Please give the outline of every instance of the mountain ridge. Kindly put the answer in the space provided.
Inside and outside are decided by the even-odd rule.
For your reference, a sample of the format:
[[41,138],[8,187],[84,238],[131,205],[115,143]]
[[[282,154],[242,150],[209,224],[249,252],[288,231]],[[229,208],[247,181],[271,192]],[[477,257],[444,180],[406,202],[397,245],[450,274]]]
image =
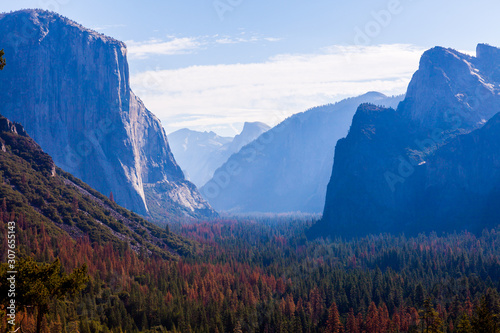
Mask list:
[[333,161],[334,146],[337,140],[346,135],[357,106],[364,101],[371,101],[396,106],[403,97],[388,97],[378,92],[369,92],[363,95],[346,99],[336,103],[313,108],[291,116],[241,149],[239,153],[232,155],[227,162],[216,171],[214,177],[200,190],[215,209],[237,213],[278,213],[291,212],[320,213],[324,206],[324,199]]
[[175,157],[191,181],[201,188],[212,177],[215,170],[221,166],[233,154],[238,152],[242,147],[255,139],[264,132],[271,128],[262,122],[245,122],[242,131],[233,138],[226,137],[222,137],[213,132],[199,132],[186,129],[182,129],[169,134],[170,144]]
[[75,239],[88,236],[91,242],[109,242],[118,247],[124,242],[137,253],[141,251],[168,259],[174,259],[181,255],[191,255],[194,250],[194,243],[158,227],[113,202],[78,179],[57,167],[49,155],[45,153],[37,143],[28,136],[21,125],[13,122],[0,115],[0,169],[1,173],[0,196],[4,201],[4,209],[9,209],[12,214],[25,216],[34,225],[56,235],[66,234]]

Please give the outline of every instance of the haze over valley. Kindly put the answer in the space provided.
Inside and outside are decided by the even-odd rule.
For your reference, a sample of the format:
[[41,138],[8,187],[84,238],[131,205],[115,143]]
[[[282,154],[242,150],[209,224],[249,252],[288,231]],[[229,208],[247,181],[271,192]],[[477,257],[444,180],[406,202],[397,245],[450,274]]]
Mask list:
[[222,1],[190,3],[169,0],[138,3],[128,1],[26,0],[0,4],[0,287],[0,332],[205,333],[417,333],[500,333],[500,47],[496,3],[436,3],[429,0],[411,1],[310,2]]

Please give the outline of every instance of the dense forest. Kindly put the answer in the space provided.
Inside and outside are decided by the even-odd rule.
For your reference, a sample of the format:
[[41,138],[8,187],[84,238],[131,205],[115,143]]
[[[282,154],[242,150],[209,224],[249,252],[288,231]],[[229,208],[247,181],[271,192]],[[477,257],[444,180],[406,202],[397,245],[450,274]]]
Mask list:
[[[155,255],[134,251],[126,243],[118,244],[90,241],[88,236],[74,240],[68,236],[51,236],[41,224],[35,225],[22,214],[11,214],[7,205],[0,214],[4,222],[0,228],[2,235],[6,234],[6,222],[13,218],[17,223],[20,250],[23,257],[31,257],[40,263],[52,263],[59,260],[68,274],[85,265],[89,279],[81,291],[71,296],[50,299],[47,312],[41,323],[41,332],[495,332],[499,331],[500,298],[498,292],[500,285],[500,230],[486,230],[479,237],[468,233],[444,235],[421,235],[415,238],[401,236],[379,235],[350,241],[334,240],[307,240],[304,233],[313,221],[288,217],[176,223],[168,227],[170,233],[178,233],[199,243],[197,252],[177,260],[167,260]],[[26,332],[35,331],[37,308],[26,307],[20,319]],[[6,244],[4,236],[0,244],[5,263]]]

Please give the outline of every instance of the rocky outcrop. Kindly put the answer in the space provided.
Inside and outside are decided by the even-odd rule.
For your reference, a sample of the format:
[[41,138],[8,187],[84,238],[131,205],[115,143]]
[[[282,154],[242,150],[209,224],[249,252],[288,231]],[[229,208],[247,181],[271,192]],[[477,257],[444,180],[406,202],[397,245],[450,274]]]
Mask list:
[[[25,161],[29,162],[34,170],[41,172],[50,177],[54,177],[56,173],[56,166],[52,159],[44,152],[42,150],[39,145],[30,138],[22,125],[11,121],[0,114],[0,151],[7,154],[12,153],[22,156]],[[30,153],[26,153],[27,150]]]
[[242,130],[240,134],[236,135],[232,141],[226,147],[222,149],[223,155],[221,159],[224,158],[224,162],[218,165],[221,166],[231,155],[240,151],[242,147],[248,144],[256,139],[261,135],[272,128],[261,122],[245,122]]
[[236,212],[271,212],[275,213],[292,212],[321,213],[324,206],[327,185],[331,175],[335,143],[346,135],[357,107],[360,103],[367,102],[396,107],[403,97],[388,97],[375,91],[360,96],[344,100],[337,103],[318,107],[290,117],[277,126],[263,134],[256,140],[242,148],[238,153],[231,156],[227,162],[216,171],[214,177],[200,190],[215,209]]
[[361,236],[371,233],[385,232],[414,234],[424,231],[450,231],[467,229],[475,232],[497,224],[500,216],[493,207],[500,203],[500,190],[499,165],[500,151],[498,144],[500,137],[499,115],[500,105],[498,74],[500,63],[500,50],[481,43],[477,50],[477,57],[471,57],[450,49],[436,48],[427,51],[422,57],[419,69],[412,78],[406,97],[396,110],[378,108],[372,105],[361,105],[358,109],[347,137],[338,142],[335,153],[335,160],[327,194],[323,218],[310,230],[313,235],[327,234],[348,237]]
[[12,122],[6,118],[0,115],[0,132],[8,132],[16,134],[22,136],[27,137],[28,135],[23,126],[20,124],[13,122]]
[[170,147],[177,161],[189,179],[198,187],[202,187],[209,180],[213,177],[215,170],[225,163],[232,154],[236,153],[245,145],[251,142],[263,133],[271,128],[265,124],[260,122],[245,122],[242,132],[233,138],[227,137],[222,137],[213,132],[200,132],[187,129],[182,129],[172,133],[169,136]]
[[405,99],[398,110],[405,117],[409,119],[422,131],[430,131],[439,130],[446,131],[460,128],[471,130],[479,127],[500,110],[500,82],[497,67],[500,63],[500,55],[496,48],[480,43],[477,48],[477,57],[472,57],[451,49],[436,47],[427,51],[422,55],[418,71],[414,75],[408,87]]
[[[89,184],[105,195],[112,193],[117,203],[144,215],[149,215],[151,202],[155,205],[161,204],[168,212],[177,214],[202,215],[215,213],[190,183],[186,181],[169,148],[166,135],[159,121],[130,90],[126,47],[124,43],[85,28],[78,24],[57,14],[39,10],[24,10],[0,16],[0,44],[5,50],[8,64],[3,71],[0,83],[0,112],[25,126],[28,132],[54,160],[57,165]],[[182,189],[183,200],[159,189],[174,187]],[[145,187],[150,194],[146,195]]]

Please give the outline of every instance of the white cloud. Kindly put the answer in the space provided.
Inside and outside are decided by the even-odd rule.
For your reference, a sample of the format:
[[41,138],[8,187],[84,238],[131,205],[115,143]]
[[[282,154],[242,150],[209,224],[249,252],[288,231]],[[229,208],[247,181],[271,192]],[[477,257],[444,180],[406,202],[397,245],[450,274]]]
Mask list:
[[262,38],[266,41],[271,42],[277,42],[283,40],[280,38],[271,37]]
[[255,36],[255,35],[250,37],[244,38],[246,37],[234,37],[226,36],[220,37],[215,40],[215,43],[220,44],[230,44],[247,43],[263,41],[272,42],[277,42],[281,40],[280,38],[270,37],[263,37]]
[[157,39],[151,39],[144,42],[126,41],[129,56],[133,58],[144,58],[151,54],[162,55],[173,55],[190,53],[199,48],[204,44],[196,38],[190,37],[185,37],[183,38],[172,38],[171,40],[165,41]]
[[106,25],[95,27],[92,29],[96,31],[101,31],[113,28],[119,28],[126,27],[126,25],[124,24],[115,24],[111,25]]
[[318,54],[300,54],[278,55],[262,63],[237,64],[206,66],[194,66],[181,69],[143,72],[132,77],[132,85],[137,95],[143,99],[147,107],[161,119],[167,132],[186,127],[199,130],[216,129],[224,135],[233,134],[231,128],[238,127],[245,121],[261,121],[274,125],[291,115],[311,107],[336,101],[344,97],[357,95],[374,90],[389,94],[397,94],[404,93],[413,73],[417,69],[420,56],[424,50],[410,45],[398,44],[360,47],[349,47],[333,46]]
[[260,41],[271,42],[276,42],[282,39],[271,37],[261,37],[257,35],[253,35],[249,37],[243,37],[246,33],[241,33],[236,37],[213,35],[215,36],[182,37],[168,36],[168,40],[153,38],[149,40],[140,42],[131,40],[125,42],[127,46],[129,58],[144,59],[151,55],[175,55],[192,53],[203,48],[219,44],[234,44],[256,42]]

